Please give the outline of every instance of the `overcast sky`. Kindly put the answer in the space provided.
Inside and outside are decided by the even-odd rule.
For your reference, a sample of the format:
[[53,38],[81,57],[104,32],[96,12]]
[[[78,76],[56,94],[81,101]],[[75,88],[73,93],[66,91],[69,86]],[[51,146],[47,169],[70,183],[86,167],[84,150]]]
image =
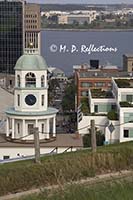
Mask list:
[[44,3],[55,4],[53,3],[60,4],[72,3],[79,4],[77,3],[81,4],[79,3],[84,4],[82,3],[87,4],[94,4],[96,3],[100,4],[98,3],[103,4],[101,3],[105,4],[109,4],[112,3],[110,4],[117,3],[133,3],[133,0],[99,0],[101,1],[97,0],[28,0],[29,2]]

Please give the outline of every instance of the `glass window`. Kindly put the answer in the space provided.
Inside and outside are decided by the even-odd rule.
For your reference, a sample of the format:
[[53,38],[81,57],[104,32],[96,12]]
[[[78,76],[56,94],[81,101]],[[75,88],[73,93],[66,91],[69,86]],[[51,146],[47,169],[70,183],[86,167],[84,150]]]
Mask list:
[[18,95],[18,106],[20,106],[20,95]]
[[101,112],[106,113],[112,110],[112,106],[114,108],[116,108],[115,105],[109,104],[100,104],[95,106],[98,106],[97,111],[97,112]]
[[14,67],[16,62],[23,52],[23,2],[21,1],[6,1],[2,0],[4,1],[0,1],[0,67],[0,72],[9,73],[14,73]]
[[133,102],[133,95],[127,95],[127,101],[129,102]]
[[33,134],[34,124],[28,124],[28,134]]
[[81,96],[86,96],[84,97],[88,96],[88,91],[82,91],[81,94]]
[[17,75],[17,87],[20,87],[20,75]]
[[105,86],[105,83],[103,82],[96,82],[95,85],[97,87],[101,87]]
[[98,113],[98,105],[95,105],[94,108],[94,112],[97,113]]
[[81,82],[81,87],[92,87],[92,83],[90,82]]
[[131,127],[129,130],[129,137],[131,137],[132,139],[133,135],[133,129]]
[[44,87],[45,85],[45,76],[43,74],[41,77],[41,87]]
[[125,129],[124,132],[124,138],[128,138],[129,136],[129,130]]
[[25,79],[25,86],[28,87],[36,87],[36,78],[34,73],[30,72],[31,73],[26,74]]
[[44,106],[44,95],[42,95],[42,106]]
[[116,105],[114,104],[112,104],[111,107],[112,110],[116,110]]
[[18,122],[17,127],[18,134],[20,134],[20,124]]
[[42,124],[42,133],[44,133],[44,124]]
[[126,122],[132,123],[133,121],[133,113],[124,113],[124,123],[128,123]]
[[10,159],[10,156],[6,155],[4,155],[3,157],[3,161],[4,160]]

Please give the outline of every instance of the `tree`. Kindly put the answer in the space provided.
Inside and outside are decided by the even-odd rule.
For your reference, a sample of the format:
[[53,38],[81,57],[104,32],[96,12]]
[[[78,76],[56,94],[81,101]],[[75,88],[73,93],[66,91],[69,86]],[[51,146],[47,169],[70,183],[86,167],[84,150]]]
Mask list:
[[83,113],[90,113],[89,107],[88,98],[86,98],[84,97],[81,101],[81,109]]
[[64,96],[62,102],[62,108],[64,112],[68,111],[66,112],[74,111],[75,109],[75,94],[76,88],[74,82],[74,80],[66,87]]
[[88,27],[88,22],[86,21],[84,21],[84,27]]
[[[101,130],[99,130],[96,128],[95,127],[96,133],[96,140],[97,146],[102,146],[104,144],[105,138],[105,137]],[[89,134],[85,134],[83,137],[83,143],[84,147],[91,147],[91,138],[90,129],[88,130]]]
[[49,103],[51,103],[55,97],[57,88],[59,89],[60,87],[60,85],[57,79],[50,79],[48,83],[49,86],[48,91],[48,97]]

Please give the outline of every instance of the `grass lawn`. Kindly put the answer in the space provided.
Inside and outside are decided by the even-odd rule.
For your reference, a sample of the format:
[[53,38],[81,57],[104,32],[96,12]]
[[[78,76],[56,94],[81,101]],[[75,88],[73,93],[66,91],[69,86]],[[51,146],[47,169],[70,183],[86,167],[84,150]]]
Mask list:
[[101,147],[98,148],[97,152],[93,154],[90,150],[81,150],[76,152],[60,154],[61,155],[55,155],[41,158],[41,165],[35,164],[33,160],[17,162],[8,164],[4,164],[0,165],[0,196],[8,194],[13,193],[29,190],[33,188],[45,187],[45,186],[61,184],[62,185],[65,183],[73,181],[77,181],[81,179],[84,179],[88,177],[93,177],[98,174],[101,174],[113,172],[129,169],[133,169],[133,142],[127,142],[129,143],[118,144]]
[[36,194],[29,196],[20,198],[19,200],[62,200],[132,200],[133,198],[133,177],[129,180],[131,181],[114,181],[110,183],[107,183],[107,184],[104,182],[97,185],[90,186],[74,185],[67,187],[63,190],[60,190],[49,193],[45,191],[40,193],[41,194],[35,195]]

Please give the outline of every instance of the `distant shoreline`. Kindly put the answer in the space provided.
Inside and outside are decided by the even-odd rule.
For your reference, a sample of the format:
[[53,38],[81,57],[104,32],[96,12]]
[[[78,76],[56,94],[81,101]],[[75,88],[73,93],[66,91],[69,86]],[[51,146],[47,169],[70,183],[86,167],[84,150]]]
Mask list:
[[42,28],[41,31],[68,31],[83,32],[88,32],[86,31],[91,32],[133,32],[133,29],[68,29],[54,28]]

